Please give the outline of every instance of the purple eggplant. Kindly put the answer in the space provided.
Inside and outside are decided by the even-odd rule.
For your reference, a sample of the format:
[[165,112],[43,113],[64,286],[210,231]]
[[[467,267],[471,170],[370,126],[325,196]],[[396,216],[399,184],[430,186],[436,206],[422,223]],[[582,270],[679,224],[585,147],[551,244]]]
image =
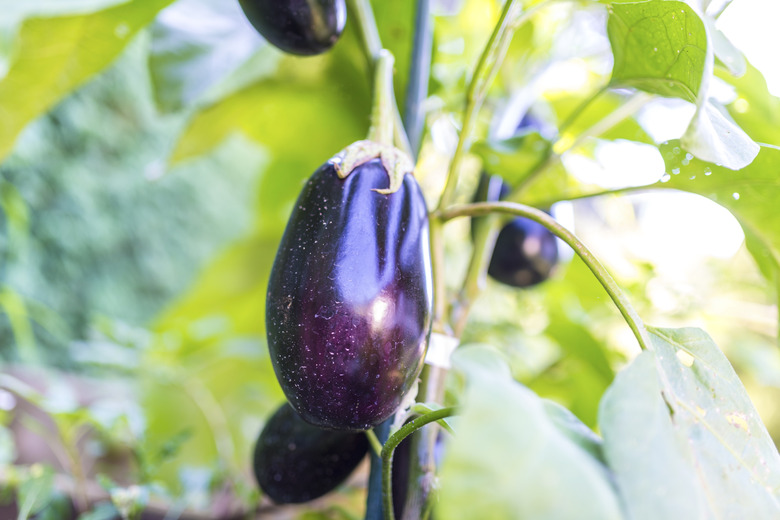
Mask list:
[[392,416],[421,371],[431,323],[432,291],[427,206],[414,176],[405,174],[400,190],[386,196],[374,190],[388,188],[388,175],[380,160],[374,159],[359,166],[344,179],[338,177],[333,165],[327,162],[313,174],[299,196],[278,249],[269,282],[266,309],[266,331],[271,359],[284,394],[303,419],[319,427],[366,431]]
[[253,467],[258,484],[265,494],[278,504],[301,503],[315,499],[333,490],[349,476],[367,454],[368,442],[364,433],[327,430],[315,427],[302,420],[289,404],[285,403],[274,414],[264,427],[255,445]]
[[259,33],[269,42],[285,52],[298,55],[314,55],[323,53],[332,47],[340,37],[346,23],[346,8],[344,0],[238,0],[247,18]]
[[[505,224],[498,234],[488,269],[488,275],[497,281],[506,285],[521,288],[531,287],[547,280],[560,259],[556,237],[544,226],[527,218],[517,217]],[[477,192],[477,200],[495,201],[504,199],[510,193],[510,187],[498,176],[489,176],[483,172]]]

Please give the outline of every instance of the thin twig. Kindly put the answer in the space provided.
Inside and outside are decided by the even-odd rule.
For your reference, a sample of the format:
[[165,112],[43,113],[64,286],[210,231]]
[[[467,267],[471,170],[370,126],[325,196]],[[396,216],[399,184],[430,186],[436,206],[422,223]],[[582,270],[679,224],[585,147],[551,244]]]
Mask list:
[[392,498],[392,467],[393,455],[396,448],[406,437],[428,424],[451,416],[456,413],[456,407],[448,407],[428,413],[413,420],[402,427],[387,439],[382,450],[383,471],[382,480],[384,508],[384,514],[385,520],[395,520]]
[[448,208],[440,213],[440,218],[446,221],[460,216],[479,216],[494,213],[501,213],[524,217],[543,225],[570,246],[579,256],[596,277],[607,292],[633,332],[641,348],[648,349],[651,344],[647,331],[641,319],[621,289],[606,269],[585,245],[571,232],[546,213],[533,207],[511,202],[484,202],[471,204],[459,205]]

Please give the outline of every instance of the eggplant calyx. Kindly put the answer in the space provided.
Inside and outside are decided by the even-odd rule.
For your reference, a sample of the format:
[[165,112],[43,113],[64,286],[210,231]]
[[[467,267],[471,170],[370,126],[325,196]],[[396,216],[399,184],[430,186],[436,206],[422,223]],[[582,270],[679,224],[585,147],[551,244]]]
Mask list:
[[328,161],[334,166],[339,178],[344,179],[358,167],[376,158],[380,159],[390,180],[388,188],[382,189],[373,189],[378,193],[388,195],[396,192],[401,187],[405,174],[413,174],[414,166],[409,156],[404,152],[393,146],[386,145],[369,140],[362,140],[351,144]]

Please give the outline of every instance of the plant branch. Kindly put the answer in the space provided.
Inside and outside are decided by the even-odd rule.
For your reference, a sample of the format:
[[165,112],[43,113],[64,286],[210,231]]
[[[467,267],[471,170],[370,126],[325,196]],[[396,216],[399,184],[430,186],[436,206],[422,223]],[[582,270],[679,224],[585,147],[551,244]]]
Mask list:
[[381,455],[382,445],[377,436],[373,430],[368,430],[364,432],[369,442],[369,444],[374,454],[378,456]]
[[466,105],[464,109],[462,126],[455,152],[449,166],[446,184],[439,203],[439,209],[446,207],[452,202],[462,161],[470,145],[471,135],[475,129],[477,116],[484,101],[485,83],[482,76],[490,75],[490,69],[494,67],[497,69],[502,60],[494,59],[500,41],[509,29],[511,16],[516,8],[522,3],[515,0],[506,0],[500,17],[482,53],[473,73],[467,92]]
[[546,213],[533,207],[511,202],[488,202],[453,206],[440,212],[440,216],[444,221],[463,216],[478,216],[493,213],[501,213],[524,217],[543,225],[569,245],[580,257],[605,289],[633,332],[641,348],[648,349],[651,343],[643,322],[618,285],[606,269],[583,243],[571,232]]
[[385,520],[395,520],[392,498],[392,461],[394,452],[397,446],[408,436],[428,424],[456,414],[456,408],[452,407],[448,407],[425,414],[413,420],[402,427],[388,438],[382,450],[383,473],[382,478],[384,509],[384,514]]
[[534,206],[544,208],[549,207],[556,202],[580,200],[612,195],[626,194],[628,193],[643,192],[655,189],[661,189],[661,187],[654,184],[649,185],[630,186],[621,188],[603,190],[594,192],[570,196],[557,196],[553,199],[546,199],[538,202],[534,202]]
[[[404,508],[403,519],[416,520],[424,516],[424,511],[430,509],[430,498],[435,480],[435,446],[437,438],[437,429],[431,426],[427,426],[415,432],[410,439],[411,443],[409,465],[410,471],[407,485],[407,496]],[[418,401],[429,403],[443,403],[447,370],[439,366],[426,364],[423,370]]]
[[[383,48],[371,6],[369,0],[347,0],[351,12],[357,21],[361,40],[366,58],[369,62],[369,66],[372,70],[379,55]],[[412,156],[412,149],[402,121],[395,96],[392,96],[394,126],[393,130],[395,145],[400,149]]]
[[370,470],[368,483],[367,485],[368,491],[366,499],[366,505],[365,520],[380,520],[385,516],[382,493],[382,486],[383,464],[381,455],[382,449],[382,443],[387,440],[393,420],[391,417],[373,429],[375,435],[380,448],[378,452],[374,453],[373,450],[370,454]]
[[427,98],[430,72],[432,49],[432,27],[430,11],[431,0],[418,0],[415,18],[415,27],[412,56],[407,87],[404,116],[404,122],[409,136],[409,140],[415,157],[418,155],[424,126],[425,119],[422,109],[422,103]]
[[546,0],[534,5],[520,15],[519,10],[523,7],[522,2],[515,0],[506,0],[499,20],[482,53],[472,76],[467,92],[466,105],[464,109],[463,122],[456,149],[449,167],[447,179],[438,207],[439,211],[450,205],[453,200],[462,162],[470,146],[471,137],[477,122],[477,116],[481,108],[488,90],[498,72],[515,31],[526,22],[539,10],[554,0]]
[[371,126],[369,130],[368,139],[375,142],[386,145],[392,145],[394,124],[393,119],[393,73],[394,57],[389,51],[382,49],[377,55],[374,71],[373,106],[371,116]]

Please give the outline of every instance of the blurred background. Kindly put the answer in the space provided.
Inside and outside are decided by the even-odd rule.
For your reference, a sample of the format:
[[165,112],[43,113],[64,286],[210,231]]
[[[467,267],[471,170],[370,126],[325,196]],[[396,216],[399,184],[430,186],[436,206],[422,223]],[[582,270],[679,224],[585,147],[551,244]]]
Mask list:
[[[267,45],[245,20],[236,2],[216,0],[139,1],[69,0],[60,2],[0,0],[0,79],[0,134],[0,421],[0,477],[46,484],[61,472],[98,486],[93,493],[132,492],[128,502],[165,500],[182,509],[235,512],[259,500],[249,466],[251,447],[265,419],[283,400],[267,357],[264,327],[265,284],[289,211],[305,179],[329,157],[368,131],[369,78],[352,21],[332,53],[314,58],[292,58]],[[538,182],[527,202],[553,207],[554,215],[579,236],[610,269],[648,325],[704,327],[732,361],[777,445],[780,441],[780,363],[775,289],[746,247],[742,227],[722,201],[663,187],[667,173],[659,144],[680,137],[693,113],[693,105],[681,100],[655,98],[607,134],[589,138],[564,154],[555,173],[566,182]],[[564,259],[549,281],[525,291],[489,281],[473,308],[463,341],[491,343],[508,354],[515,377],[541,395],[562,403],[595,428],[599,399],[619,369],[639,351],[630,331],[584,263],[563,251]],[[531,110],[555,128],[574,107],[609,81],[612,64],[603,5],[567,1],[545,9],[517,33],[481,116],[480,137],[500,137],[509,117]],[[425,105],[428,127],[417,174],[430,204],[437,200],[447,159],[455,145],[467,78],[498,15],[501,3],[478,0],[436,0],[431,94]],[[773,1],[739,0],[733,3],[702,2],[709,13],[723,12],[715,24],[744,54],[740,78],[718,69],[712,92],[753,139],[780,147],[780,65],[772,54],[780,45],[780,35],[771,25],[780,15]],[[414,2],[374,2],[383,43],[397,55],[396,90],[403,105]],[[459,288],[470,251],[468,222],[462,219],[447,226],[448,287]],[[318,508],[324,519],[361,511],[364,472]],[[81,43],[81,38],[101,47],[69,64],[72,82],[56,83],[46,52]],[[627,91],[611,91],[600,98],[584,119],[603,117],[628,97]],[[461,201],[469,200],[482,164],[475,154],[458,193]],[[49,503],[57,503],[59,486],[47,485]],[[580,199],[581,188],[608,194]],[[21,57],[29,67],[10,78]]]

